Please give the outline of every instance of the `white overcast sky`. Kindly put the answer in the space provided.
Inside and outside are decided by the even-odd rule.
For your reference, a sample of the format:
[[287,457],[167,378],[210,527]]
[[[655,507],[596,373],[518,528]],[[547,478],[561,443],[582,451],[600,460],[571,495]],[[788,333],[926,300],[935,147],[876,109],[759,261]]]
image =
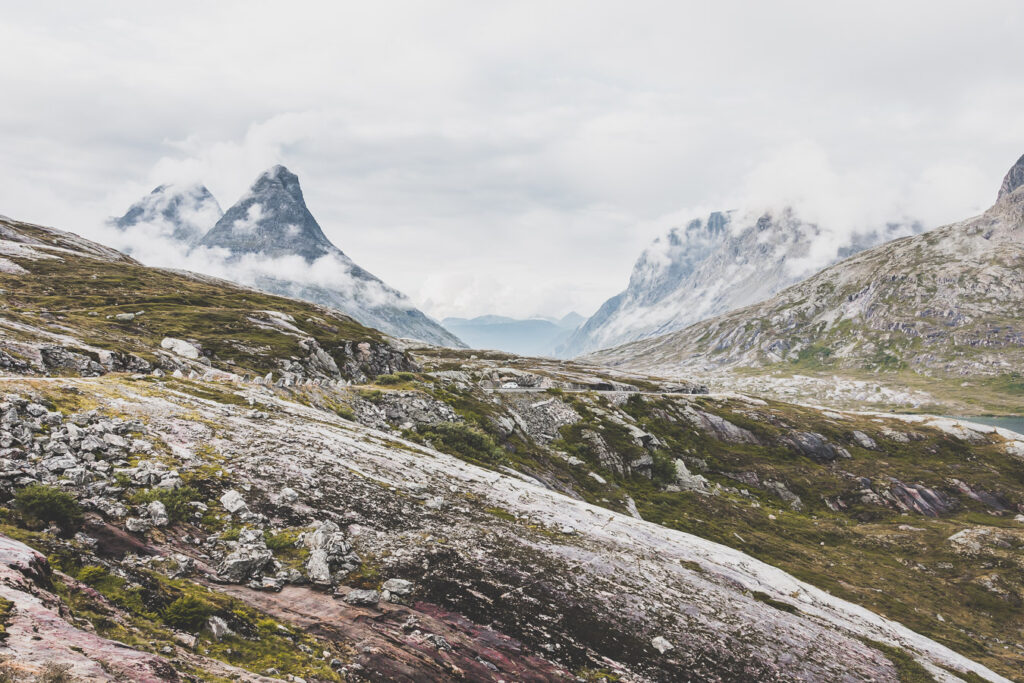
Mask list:
[[992,203],[1005,170],[1024,152],[1024,4],[1018,0],[843,2],[556,2],[134,2],[0,3],[0,213],[85,234],[161,182],[203,180],[226,209],[270,165],[282,162],[300,176],[309,206],[330,238],[359,264],[408,294],[431,315],[591,313],[603,300],[624,288],[633,262],[647,242],[686,216],[712,209],[794,203],[812,218],[850,229],[883,220],[913,216],[932,226],[978,213]]

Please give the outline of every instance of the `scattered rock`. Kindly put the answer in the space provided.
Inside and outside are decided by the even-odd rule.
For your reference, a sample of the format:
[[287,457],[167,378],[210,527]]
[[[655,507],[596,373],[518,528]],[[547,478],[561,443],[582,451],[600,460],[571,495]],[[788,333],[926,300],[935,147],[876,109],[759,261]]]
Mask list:
[[221,496],[220,501],[225,510],[232,514],[235,514],[248,511],[248,506],[240,493],[235,490],[229,490]]
[[159,501],[153,501],[146,507],[153,525],[159,527],[163,527],[169,525],[170,521],[167,511],[163,503]]
[[663,654],[668,651],[674,649],[674,647],[668,640],[661,636],[657,636],[651,640],[651,644],[658,652]]
[[877,450],[878,448],[877,442],[865,433],[854,429],[851,434],[852,440],[860,447],[870,450]]
[[373,606],[377,605],[381,598],[381,594],[377,590],[359,589],[352,589],[345,595],[344,600],[346,603],[359,606]]
[[168,350],[177,355],[188,359],[195,360],[200,357],[200,350],[193,344],[181,339],[169,337],[164,337],[161,342],[161,348]]

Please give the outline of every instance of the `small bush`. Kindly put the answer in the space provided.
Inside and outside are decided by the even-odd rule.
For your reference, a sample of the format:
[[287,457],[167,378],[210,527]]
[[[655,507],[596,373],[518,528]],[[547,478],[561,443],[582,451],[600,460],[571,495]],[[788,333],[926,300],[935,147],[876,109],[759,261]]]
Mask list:
[[652,480],[661,484],[667,484],[674,483],[677,475],[677,468],[674,458],[669,454],[659,450],[652,454],[653,465],[652,466]]
[[132,503],[138,505],[145,505],[156,500],[163,503],[171,521],[178,522],[185,520],[192,511],[189,502],[201,500],[202,496],[195,487],[187,485],[174,489],[151,489],[140,491],[129,497]]
[[[6,639],[8,635],[6,628],[9,623],[11,614],[14,609],[14,603],[11,601],[0,597],[0,641]],[[3,679],[4,678],[0,677],[0,683],[2,683]]]
[[174,628],[194,633],[200,631],[214,611],[212,605],[193,596],[184,596],[174,601],[164,610],[163,617],[164,622]]
[[33,683],[71,683],[75,680],[73,676],[70,672],[73,667],[69,664],[61,664],[54,662],[48,662],[36,676]]
[[399,372],[392,374],[385,374],[379,375],[373,380],[375,384],[386,386],[399,384],[407,382],[413,382],[418,378],[414,373],[406,372]]
[[97,565],[87,565],[80,570],[77,577],[79,581],[91,586],[95,586],[109,575],[108,571],[104,567]]
[[361,398],[375,404],[382,400],[383,394],[380,390],[374,389],[360,389],[356,391]]
[[66,532],[78,527],[82,522],[82,512],[77,502],[70,494],[54,487],[38,484],[33,484],[22,489],[15,495],[14,506],[20,512],[25,523],[30,528],[39,528],[52,522]]
[[419,425],[418,432],[423,439],[430,440],[434,447],[440,451],[455,455],[461,458],[491,464],[498,464],[505,461],[505,454],[490,436],[476,428],[463,423],[444,422],[428,426]]
[[4,659],[0,664],[0,683],[16,683],[20,677],[18,672],[10,662]]
[[272,534],[265,531],[264,535],[267,548],[275,553],[285,553],[296,549],[296,543],[300,532],[293,530],[285,530],[280,532]]

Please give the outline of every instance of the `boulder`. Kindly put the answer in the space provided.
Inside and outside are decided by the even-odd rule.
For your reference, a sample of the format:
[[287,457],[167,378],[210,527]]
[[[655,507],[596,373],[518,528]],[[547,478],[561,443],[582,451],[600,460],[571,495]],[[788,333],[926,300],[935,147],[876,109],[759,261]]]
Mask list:
[[200,351],[196,346],[184,340],[170,337],[164,337],[161,342],[161,348],[168,350],[177,355],[185,358],[195,360],[200,357]]
[[320,548],[316,548],[309,553],[305,566],[307,577],[311,583],[319,585],[332,585],[332,579],[329,559],[326,551]]
[[217,616],[211,616],[207,623],[207,628],[210,632],[214,640],[218,641],[225,636],[233,633],[225,620]]
[[393,578],[385,581],[382,585],[381,599],[385,601],[390,601],[399,602],[403,598],[411,594],[414,588],[413,582],[403,579],[397,578]]
[[158,527],[167,526],[170,522],[169,516],[163,503],[159,501],[151,501],[147,507],[150,518],[153,524]]
[[821,463],[832,462],[839,458],[852,458],[848,451],[831,443],[822,435],[817,433],[796,431],[784,437],[782,441],[803,455]]
[[221,563],[217,568],[217,579],[226,583],[234,583],[239,584],[246,583],[256,578],[273,559],[273,553],[266,547],[262,530],[246,529],[241,532],[235,549]]
[[[709,487],[707,479],[701,475],[691,474],[684,461],[676,458],[675,462],[676,472],[675,483],[683,490],[701,492],[707,492]],[[592,477],[595,474],[591,473]]]
[[651,640],[651,644],[658,652],[663,654],[668,651],[674,649],[674,647],[668,640],[661,636],[657,636]]
[[248,511],[248,505],[238,491],[234,490],[229,490],[221,496],[220,501],[225,510],[232,514]]
[[359,589],[352,589],[344,596],[344,601],[349,604],[359,606],[376,606],[380,600],[381,596],[379,592],[375,590]]
[[870,450],[877,450],[878,448],[877,442],[865,433],[860,431],[854,430],[851,435],[852,440],[860,447]]

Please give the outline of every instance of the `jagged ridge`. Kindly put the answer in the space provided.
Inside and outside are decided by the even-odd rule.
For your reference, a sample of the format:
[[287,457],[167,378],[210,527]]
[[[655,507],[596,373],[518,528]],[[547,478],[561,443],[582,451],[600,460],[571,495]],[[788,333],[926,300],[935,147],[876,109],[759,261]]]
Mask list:
[[834,244],[827,227],[804,221],[790,208],[766,213],[713,212],[705,219],[696,219],[658,239],[639,256],[626,290],[608,300],[559,350],[559,355],[569,357],[678,330],[701,320],[760,301],[815,272],[827,264],[878,243],[922,230],[918,223],[893,223],[846,237],[841,244]]

